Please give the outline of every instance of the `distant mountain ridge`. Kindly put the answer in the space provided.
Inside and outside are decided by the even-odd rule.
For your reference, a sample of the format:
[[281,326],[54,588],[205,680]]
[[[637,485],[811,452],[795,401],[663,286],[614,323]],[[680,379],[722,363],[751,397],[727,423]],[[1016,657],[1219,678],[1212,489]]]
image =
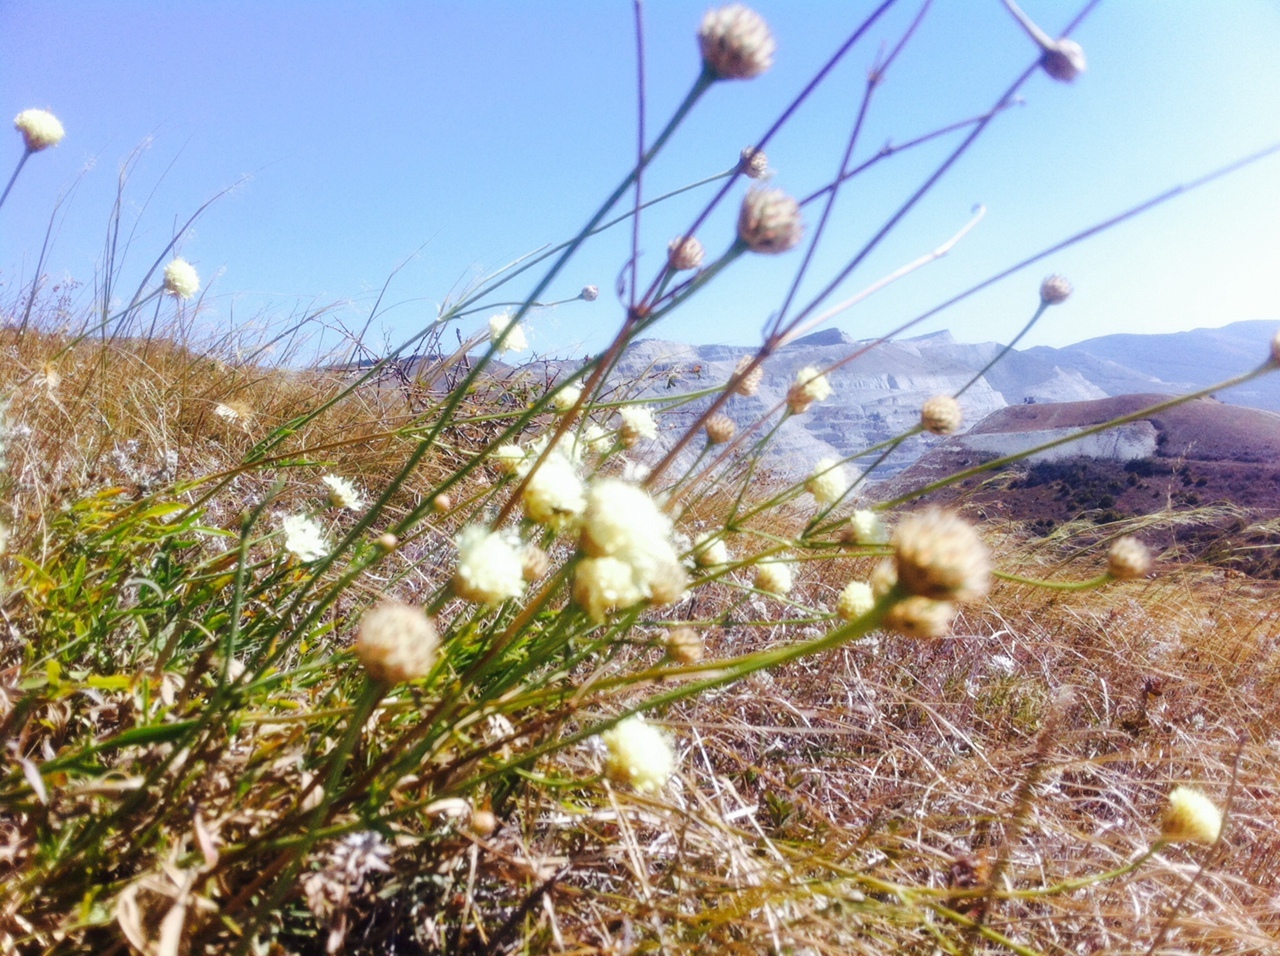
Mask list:
[[[782,424],[771,443],[767,461],[777,472],[794,475],[808,471],[819,457],[855,455],[888,440],[916,424],[921,404],[933,395],[957,393],[1002,350],[998,343],[959,343],[946,331],[884,343],[855,339],[838,329],[824,329],[789,344],[768,361],[758,395],[732,397],[726,412],[743,428],[783,402],[796,373],[804,366],[831,367],[832,397]],[[1253,368],[1266,359],[1280,320],[1241,321],[1221,328],[1146,335],[1122,334],[1099,337],[1062,348],[1040,347],[1012,351],[971,385],[960,398],[967,429],[1006,406],[1087,401],[1135,393],[1171,395],[1193,391]],[[634,341],[621,358],[616,380],[640,382],[642,396],[661,397],[727,381],[739,359],[754,352],[750,347],[685,344],[654,339]],[[1280,411],[1280,376],[1268,376],[1215,397],[1230,404]],[[877,470],[879,478],[895,475],[941,441],[933,436],[914,436],[892,452]],[[704,400],[663,415],[660,442],[667,446],[709,401]],[[865,466],[877,458],[874,453],[859,460]]]

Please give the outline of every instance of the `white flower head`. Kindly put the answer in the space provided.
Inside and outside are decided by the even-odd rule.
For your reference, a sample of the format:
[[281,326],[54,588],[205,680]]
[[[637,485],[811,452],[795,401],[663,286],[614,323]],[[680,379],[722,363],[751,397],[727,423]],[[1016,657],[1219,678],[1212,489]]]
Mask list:
[[583,513],[586,506],[585,489],[572,464],[565,456],[556,451],[548,455],[529,478],[522,495],[526,515],[535,522],[557,529],[567,526]]
[[839,616],[846,621],[852,621],[868,613],[875,606],[875,597],[870,585],[864,582],[855,580],[848,583],[839,596],[836,609]]
[[856,509],[850,517],[847,532],[849,542],[858,545],[883,545],[888,543],[890,539],[889,530],[879,513],[866,509]]
[[820,504],[830,505],[840,500],[848,489],[848,482],[844,467],[837,459],[822,458],[815,465],[810,477],[806,482],[805,487]]
[[64,137],[65,131],[59,120],[49,111],[38,109],[27,109],[19,113],[14,120],[14,126],[22,135],[26,149],[30,152],[37,152],[50,147],[57,146]]
[[602,622],[611,611],[630,608],[647,597],[637,582],[636,577],[630,564],[608,556],[582,559],[575,568],[573,590],[574,599],[597,623]]
[[1223,822],[1223,813],[1211,799],[1196,789],[1184,786],[1177,786],[1170,793],[1162,821],[1162,839],[1170,843],[1189,842],[1210,845],[1218,841]]
[[427,676],[435,663],[438,640],[435,626],[422,609],[394,601],[385,601],[364,614],[353,650],[367,671],[375,680],[390,684],[414,680]]
[[651,409],[647,406],[624,406],[619,411],[619,415],[622,421],[621,430],[624,445],[629,448],[634,446],[642,439],[656,439],[658,434],[656,420]]
[[331,504],[335,507],[356,512],[360,511],[366,505],[360,492],[352,482],[345,478],[331,474],[323,476],[321,480],[328,488],[328,497]]
[[[507,334],[498,347],[498,353],[525,351],[528,347],[528,342],[523,327],[517,324]],[[498,313],[491,317],[488,322],[490,334],[490,339],[496,343],[503,334],[512,324],[512,316],[507,313]]]
[[787,594],[793,586],[794,581],[791,562],[781,558],[766,558],[757,562],[755,568],[755,587],[760,590],[780,596]]
[[825,401],[833,392],[827,376],[814,366],[806,366],[799,371],[788,392],[787,403],[791,413],[802,414],[816,401]]
[[582,393],[579,386],[569,385],[563,387],[556,392],[552,398],[552,404],[555,409],[562,412],[567,411],[574,407],[580,399]]
[[603,732],[601,738],[607,747],[606,770],[609,777],[616,782],[629,785],[640,793],[655,793],[662,790],[675,770],[675,757],[670,740],[661,731],[644,721],[642,717],[636,715],[622,720],[612,728]]
[[722,537],[718,537],[714,532],[705,532],[698,535],[695,540],[693,552],[695,561],[700,567],[712,567],[727,564],[730,560],[730,554],[726,543]]
[[500,444],[491,454],[489,459],[505,474],[522,477],[527,473],[530,462],[528,452],[512,442]]
[[477,603],[496,604],[510,598],[519,597],[524,591],[523,559],[520,549],[503,532],[492,532],[481,526],[471,525],[462,529],[457,538],[458,559],[453,580],[454,591],[460,597]]
[[296,514],[283,517],[281,524],[285,539],[284,545],[286,550],[302,561],[307,562],[319,560],[328,554],[329,546],[322,529],[318,523],[306,515]]
[[164,270],[164,291],[182,299],[191,299],[199,290],[200,286],[198,274],[193,266],[183,258],[175,258],[167,264]]

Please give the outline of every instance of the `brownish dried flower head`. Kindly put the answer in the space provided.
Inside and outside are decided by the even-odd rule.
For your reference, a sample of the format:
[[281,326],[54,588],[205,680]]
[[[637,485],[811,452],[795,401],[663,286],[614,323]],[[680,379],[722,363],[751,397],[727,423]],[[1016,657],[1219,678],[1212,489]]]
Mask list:
[[1117,580],[1132,580],[1144,578],[1151,570],[1152,559],[1146,546],[1135,537],[1125,536],[1115,541],[1108,552],[1108,573]]
[[955,607],[951,602],[934,600],[913,594],[894,604],[885,615],[884,627],[908,637],[919,638],[932,638],[944,636],[949,631],[951,621],[955,613]]
[[353,650],[371,677],[380,682],[391,684],[418,679],[427,675],[435,663],[438,639],[435,627],[422,609],[394,601],[386,601],[364,614]]
[[1280,332],[1277,332],[1271,342],[1270,353],[1270,357],[1273,364],[1280,365]]
[[395,550],[399,545],[399,539],[394,533],[388,532],[383,532],[376,540],[377,545],[383,552],[390,552]]
[[897,572],[895,562],[891,559],[886,558],[877,564],[869,577],[868,582],[872,589],[873,596],[878,600],[888,594],[897,585]]
[[697,269],[702,265],[705,252],[702,243],[695,237],[676,236],[668,245],[668,264],[672,271],[681,271]]
[[728,416],[724,414],[717,414],[710,417],[707,421],[705,427],[708,443],[714,445],[728,442],[733,438],[737,430],[736,423]]
[[899,524],[892,541],[895,548],[898,580],[909,593],[941,601],[971,602],[982,598],[989,588],[990,566],[987,549],[973,527],[956,514],[934,508],[906,516]]
[[1054,274],[1044,279],[1040,288],[1040,297],[1045,305],[1055,305],[1066,301],[1073,291],[1071,283],[1062,275]]
[[471,828],[473,832],[482,837],[489,837],[497,830],[498,822],[495,814],[490,810],[482,808],[474,808],[471,815]]
[[738,361],[735,367],[734,375],[737,380],[734,386],[734,392],[747,397],[754,396],[757,392],[763,377],[763,364],[758,365],[748,373],[743,374],[752,361],[752,356],[745,356]]
[[752,251],[765,254],[779,254],[794,248],[801,240],[803,232],[799,205],[796,200],[780,189],[767,189],[753,188],[746,194],[741,205],[738,223],[738,236]]
[[739,3],[707,11],[701,23],[698,35],[700,49],[706,69],[717,79],[747,79],[761,74],[771,67],[776,45],[767,24],[760,15]]
[[680,627],[671,631],[666,637],[666,649],[669,657],[675,662],[681,664],[693,664],[702,660],[704,655],[704,645],[702,639],[696,630],[690,627]]
[[931,398],[924,403],[921,410],[921,424],[924,429],[934,434],[943,435],[953,434],[960,426],[963,420],[962,411],[956,399],[948,395],[939,395]]
[[529,544],[524,547],[522,554],[522,570],[525,581],[532,582],[538,580],[547,574],[551,566],[551,560],[546,551],[534,544]]
[[581,291],[579,297],[585,301],[591,302],[596,300],[599,295],[599,288],[595,285],[585,285]]
[[738,167],[739,172],[751,179],[760,179],[765,177],[768,172],[768,158],[764,151],[750,146],[742,149]]
[[440,493],[435,496],[432,502],[432,507],[436,512],[443,513],[450,511],[453,506],[451,497],[446,493]]
[[1079,44],[1069,39],[1059,39],[1052,45],[1045,48],[1041,58],[1041,66],[1050,77],[1061,82],[1071,82],[1088,68],[1085,53]]

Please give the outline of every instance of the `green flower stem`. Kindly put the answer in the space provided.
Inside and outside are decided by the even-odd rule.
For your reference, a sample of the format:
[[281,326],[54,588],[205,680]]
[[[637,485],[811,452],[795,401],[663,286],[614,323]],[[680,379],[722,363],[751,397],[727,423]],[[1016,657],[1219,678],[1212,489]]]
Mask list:
[[2,194],[0,194],[0,207],[2,207],[26,162],[32,153],[31,149],[25,149],[19,160]]
[[991,575],[1001,580],[1041,588],[1064,591],[1082,591],[1095,589],[1111,581],[1115,580],[1113,576],[1106,572],[1093,578],[1081,581],[1058,581],[1034,579],[999,571],[993,571]]

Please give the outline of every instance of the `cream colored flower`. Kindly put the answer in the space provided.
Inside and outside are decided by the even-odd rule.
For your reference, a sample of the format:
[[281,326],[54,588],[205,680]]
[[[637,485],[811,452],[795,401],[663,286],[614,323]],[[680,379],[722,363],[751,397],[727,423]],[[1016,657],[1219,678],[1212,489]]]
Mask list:
[[491,453],[490,459],[503,474],[522,476],[527,473],[530,462],[528,455],[525,450],[513,443],[508,442],[500,445]]
[[373,679],[389,684],[415,680],[427,676],[435,664],[438,639],[434,625],[422,609],[394,601],[386,601],[363,614],[358,637],[352,649]]
[[308,516],[297,514],[284,517],[281,524],[285,539],[284,545],[286,550],[302,561],[308,562],[319,560],[328,554],[329,546],[322,529],[315,521]]
[[932,508],[906,516],[899,524],[893,539],[895,549],[898,580],[909,593],[941,601],[976,601],[985,595],[989,587],[990,565],[987,549],[972,526],[953,513]]
[[633,447],[642,439],[656,439],[658,434],[656,420],[651,409],[646,406],[625,406],[618,410],[621,421],[621,433],[624,445],[629,448]]
[[1072,294],[1073,290],[1071,283],[1063,276],[1055,274],[1043,280],[1040,289],[1040,297],[1045,305],[1054,305],[1062,303]]
[[50,112],[39,109],[27,109],[19,113],[14,120],[14,125],[23,137],[26,149],[30,152],[36,152],[58,145],[65,135],[65,131],[59,120]]
[[751,146],[742,148],[740,155],[738,171],[751,179],[756,180],[763,178],[768,174],[768,160],[766,152]]
[[883,545],[889,543],[890,537],[888,528],[880,515],[876,512],[866,509],[856,509],[850,517],[846,532],[849,543],[865,546],[872,545]]
[[723,538],[718,536],[713,532],[703,532],[696,537],[693,550],[694,558],[697,565],[704,567],[713,567],[727,564],[730,560],[730,554],[726,543]]
[[807,411],[813,402],[824,401],[832,395],[832,388],[826,375],[813,366],[806,366],[799,371],[788,392],[787,403],[789,410],[795,414],[801,414]]
[[908,637],[919,638],[934,638],[943,636],[949,631],[951,621],[957,611],[951,602],[934,600],[917,595],[912,595],[894,603],[884,617],[884,627]]
[[321,480],[329,489],[328,496],[332,505],[338,508],[358,512],[364,507],[365,503],[359,491],[351,481],[342,477],[330,474],[323,476]]
[[780,189],[754,188],[748,191],[741,204],[737,230],[739,238],[751,251],[766,254],[779,254],[794,248],[802,239],[803,229],[799,205],[796,200]]
[[1150,552],[1140,540],[1131,536],[1125,536],[1116,540],[1110,548],[1108,556],[1108,573],[1117,580],[1133,580],[1145,578],[1150,571],[1152,562]]
[[200,286],[198,274],[192,265],[182,258],[175,258],[167,264],[164,270],[164,291],[183,299],[191,299],[199,290]]
[[949,435],[958,430],[963,421],[962,411],[956,399],[949,395],[938,395],[927,400],[923,405],[921,411],[921,425],[925,430],[937,435]]
[[706,69],[717,79],[748,79],[761,74],[771,67],[776,45],[767,24],[760,15],[740,4],[732,4],[706,12],[698,33],[699,44]]
[[507,329],[511,327],[505,337],[497,347],[498,353],[515,352],[525,351],[528,347],[528,342],[523,327],[519,325],[512,326],[512,316],[507,313],[498,313],[491,317],[488,323],[491,341],[497,343]]
[[571,462],[558,452],[552,452],[542,462],[528,479],[522,495],[525,513],[533,521],[557,529],[562,528],[572,523],[586,508],[585,489]]
[[630,786],[640,793],[656,793],[663,789],[675,769],[675,758],[671,744],[666,735],[636,714],[623,720],[612,728],[603,732],[601,738],[607,747],[606,772],[612,781]]
[[688,665],[696,663],[702,660],[705,650],[703,639],[693,627],[684,626],[673,629],[667,636],[665,643],[667,654],[675,663]]
[[573,591],[575,601],[597,622],[602,622],[611,611],[629,608],[645,599],[646,595],[637,582],[633,569],[629,564],[616,558],[606,557],[582,559],[575,568]]
[[844,467],[837,459],[823,458],[816,463],[812,472],[805,484],[806,490],[821,504],[830,505],[840,500],[848,489],[848,482]]
[[571,385],[567,385],[558,390],[552,398],[552,404],[555,409],[562,412],[570,410],[578,403],[582,393],[579,387]]
[[849,582],[839,595],[836,608],[838,616],[847,621],[855,620],[871,611],[875,604],[875,598],[871,586],[864,582],[855,580]]
[[707,442],[712,445],[725,443],[731,440],[737,432],[737,425],[730,417],[724,414],[716,414],[707,419],[705,427]]
[[477,603],[496,604],[510,598],[519,597],[524,591],[523,560],[519,550],[503,532],[492,532],[481,526],[471,525],[462,529],[457,538],[458,558],[453,583],[454,592],[460,597]]
[[767,558],[757,562],[755,566],[755,587],[760,590],[780,596],[787,594],[793,586],[793,575],[791,562],[781,558]]
[[753,356],[744,356],[736,363],[734,375],[737,379],[734,385],[734,391],[738,394],[748,397],[756,395],[763,376],[763,364],[756,365],[750,372],[745,372],[752,362]]
[[1187,842],[1210,845],[1216,842],[1220,835],[1223,822],[1223,813],[1210,798],[1199,791],[1185,786],[1177,786],[1170,792],[1167,805],[1162,820],[1162,840],[1172,843]]

